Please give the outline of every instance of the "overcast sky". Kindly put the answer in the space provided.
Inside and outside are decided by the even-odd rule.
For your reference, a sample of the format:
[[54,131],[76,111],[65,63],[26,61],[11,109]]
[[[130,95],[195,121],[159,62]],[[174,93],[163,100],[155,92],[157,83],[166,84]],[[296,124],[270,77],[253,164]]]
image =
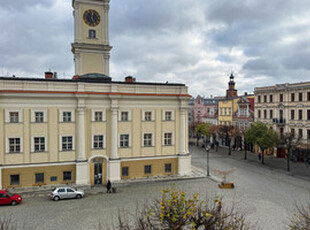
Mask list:
[[[202,0],[111,0],[110,7],[110,43],[113,47],[111,52],[110,75],[115,80],[121,80],[128,75],[134,76],[138,81],[169,82],[185,83],[189,87],[189,91],[194,97],[198,94],[207,96],[212,95],[225,95],[230,72],[235,73],[236,87],[240,93],[253,91],[254,87],[289,82],[310,81],[310,0],[217,0],[212,1]],[[57,71],[59,78],[71,78],[74,74],[74,66],[70,43],[73,41],[73,20],[71,4],[71,0],[0,0],[0,76],[35,77],[43,77],[45,70]]]

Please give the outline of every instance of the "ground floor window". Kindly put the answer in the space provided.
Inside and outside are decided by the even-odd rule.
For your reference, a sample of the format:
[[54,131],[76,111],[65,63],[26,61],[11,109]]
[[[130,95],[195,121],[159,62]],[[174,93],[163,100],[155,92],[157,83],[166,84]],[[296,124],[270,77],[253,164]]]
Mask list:
[[50,179],[51,182],[56,181],[57,181],[57,176],[51,176]]
[[36,184],[40,183],[44,183],[44,173],[36,173],[35,176],[35,182]]
[[10,175],[10,185],[19,185],[20,183],[20,176],[18,175]]
[[122,176],[129,176],[129,167],[122,167]]
[[171,168],[172,168],[171,165],[172,167],[171,163],[167,163],[166,165],[165,163],[165,171],[166,173],[170,173],[172,171]]
[[63,174],[63,181],[73,180],[72,179],[72,175],[71,171],[64,171]]
[[147,174],[151,174],[151,165],[145,165],[144,168],[144,173]]

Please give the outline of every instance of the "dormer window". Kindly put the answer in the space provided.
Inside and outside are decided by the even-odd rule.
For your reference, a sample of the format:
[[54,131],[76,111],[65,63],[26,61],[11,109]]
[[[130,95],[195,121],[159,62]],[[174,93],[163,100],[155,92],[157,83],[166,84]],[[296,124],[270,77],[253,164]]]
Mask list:
[[96,37],[96,30],[89,30],[88,33],[88,38],[93,39],[97,38]]

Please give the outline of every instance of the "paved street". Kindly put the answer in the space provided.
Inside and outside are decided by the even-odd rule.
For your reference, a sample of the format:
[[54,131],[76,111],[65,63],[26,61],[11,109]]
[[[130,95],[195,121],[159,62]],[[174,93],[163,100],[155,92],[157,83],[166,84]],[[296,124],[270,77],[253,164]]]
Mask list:
[[[210,152],[210,163],[211,169],[229,170],[236,167],[236,170],[228,179],[235,182],[236,188],[232,190],[222,190],[217,187],[217,183],[207,178],[201,179],[133,185],[120,188],[118,194],[109,194],[103,193],[95,195],[90,195],[83,199],[79,200],[70,200],[55,202],[51,201],[44,197],[30,198],[26,198],[22,204],[16,207],[6,206],[0,207],[0,217],[11,216],[12,219],[17,222],[21,229],[98,229],[99,221],[107,230],[108,226],[112,229],[113,219],[115,222],[119,210],[125,210],[126,213],[134,213],[138,204],[157,196],[159,191],[167,187],[181,188],[188,192],[199,192],[204,199],[205,194],[214,195],[223,195],[225,200],[225,204],[230,205],[233,201],[240,211],[249,215],[249,221],[259,223],[262,229],[284,229],[284,223],[292,213],[294,206],[294,202],[304,202],[310,199],[310,180],[292,176],[279,169],[275,170],[270,169],[268,165],[263,166],[254,161],[246,161],[240,159],[236,153],[231,157],[227,157],[225,148],[218,153]],[[192,160],[194,166],[206,169],[206,153],[202,148],[192,147],[191,151],[193,155]]]

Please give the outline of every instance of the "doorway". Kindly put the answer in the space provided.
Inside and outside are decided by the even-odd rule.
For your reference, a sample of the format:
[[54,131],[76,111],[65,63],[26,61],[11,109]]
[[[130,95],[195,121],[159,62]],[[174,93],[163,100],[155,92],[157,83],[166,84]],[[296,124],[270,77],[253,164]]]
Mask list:
[[102,183],[102,163],[95,163],[94,166],[94,184],[97,185],[101,185]]

